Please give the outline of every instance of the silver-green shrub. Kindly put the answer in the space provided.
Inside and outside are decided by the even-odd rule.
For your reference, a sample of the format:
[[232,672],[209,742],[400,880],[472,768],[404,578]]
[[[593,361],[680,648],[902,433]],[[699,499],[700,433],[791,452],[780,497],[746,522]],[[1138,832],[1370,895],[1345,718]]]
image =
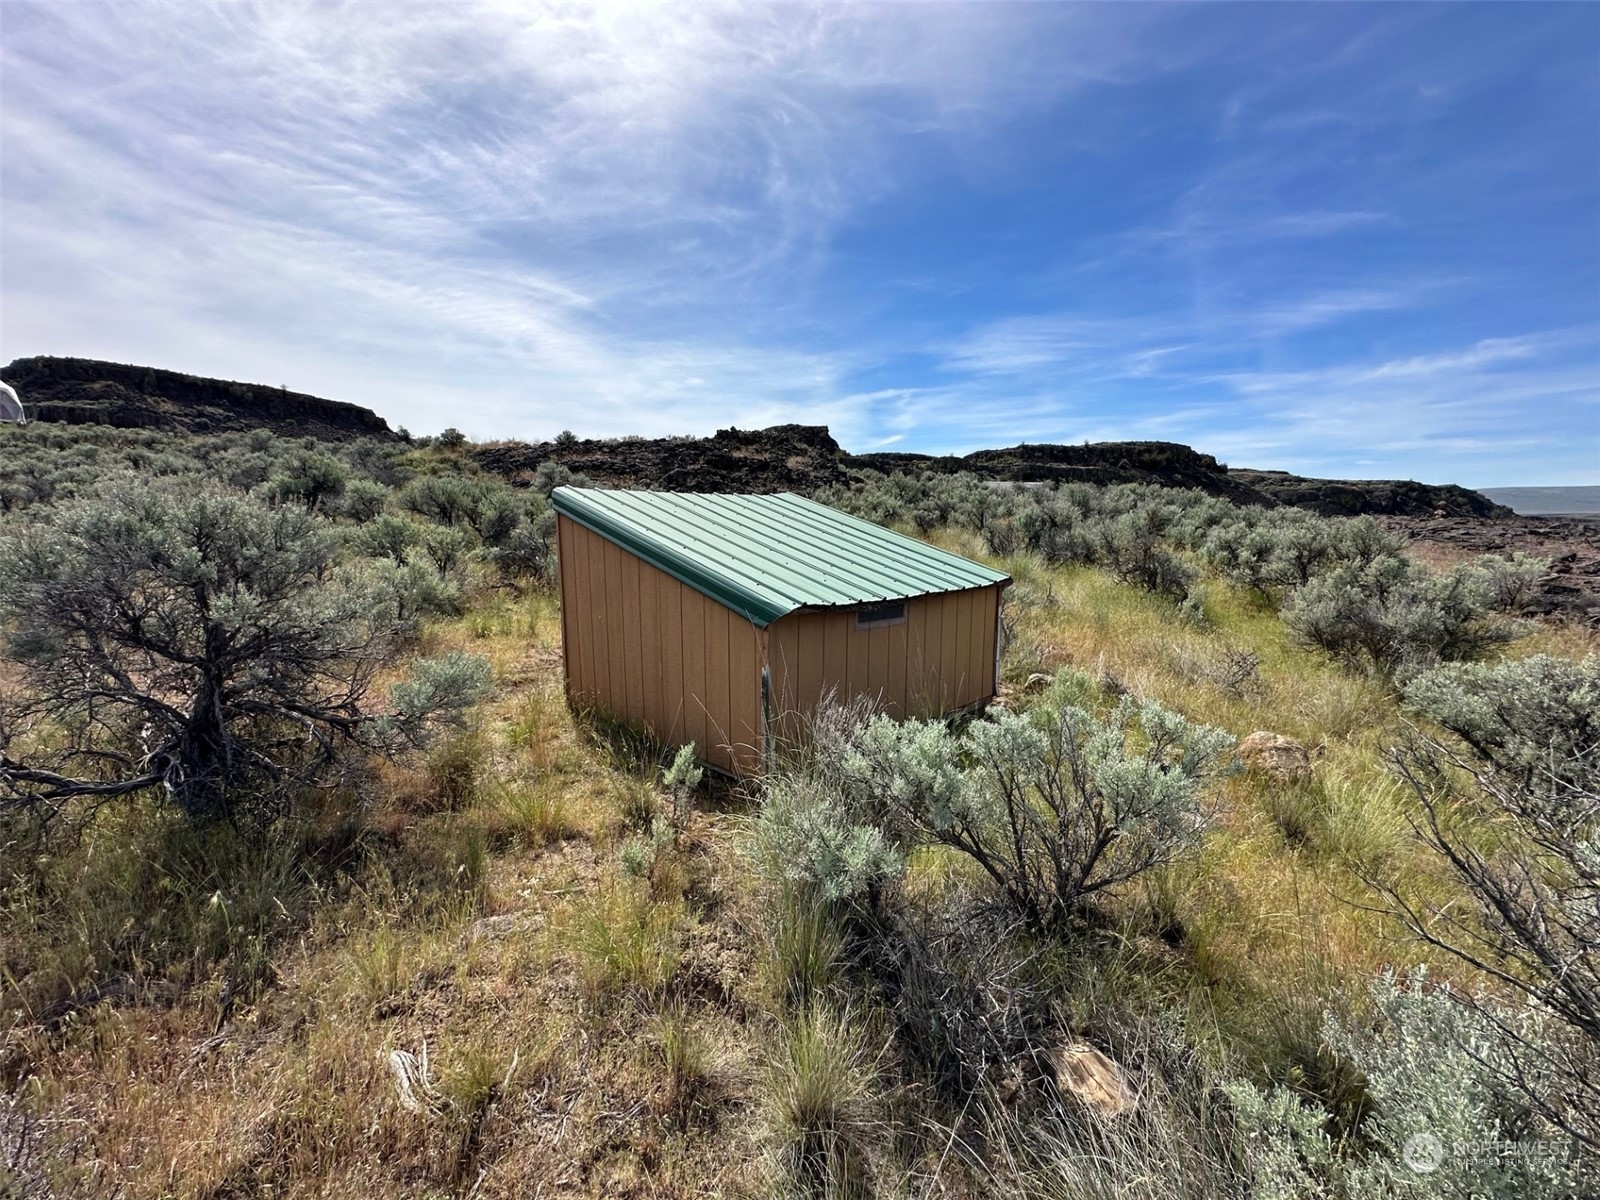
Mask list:
[[1439,663],[1474,659],[1526,632],[1524,626],[1507,615],[1506,606],[1515,601],[1539,569],[1538,565],[1487,558],[1434,573],[1415,560],[1386,552],[1366,562],[1348,562],[1315,577],[1294,592],[1284,612],[1285,623],[1303,641],[1349,663],[1391,675],[1405,675]]
[[280,472],[269,483],[266,490],[273,501],[279,503],[299,503],[312,510],[323,508],[343,494],[351,478],[345,464],[331,454],[319,448],[301,448],[290,455]]
[[[1371,984],[1375,1021],[1327,1016],[1322,1039],[1361,1071],[1371,1103],[1370,1113],[1350,1143],[1337,1145],[1328,1136],[1329,1113],[1282,1086],[1264,1093],[1243,1082],[1226,1085],[1261,1200],[1325,1197],[1339,1200],[1453,1198],[1460,1200],[1560,1200],[1575,1196],[1595,1161],[1585,1160],[1578,1145],[1507,1092],[1502,1083],[1510,1063],[1501,1026],[1446,987],[1431,985],[1421,969],[1402,979],[1386,972]],[[1531,1044],[1548,1035],[1548,1021],[1533,1010],[1500,1010],[1501,1020],[1516,1023],[1521,1039]]]
[[1525,659],[1495,664],[1461,664],[1442,667],[1412,680],[1404,690],[1405,702],[1454,734],[1483,765],[1557,802],[1570,789],[1600,790],[1600,659],[1592,655],[1581,662],[1536,654]]
[[1544,1036],[1530,1040],[1494,1006],[1479,1005],[1480,1016],[1499,1030],[1503,1051],[1499,1067],[1503,1088],[1600,1155],[1600,657],[1577,662],[1538,655],[1521,662],[1443,667],[1415,679],[1404,692],[1409,705],[1448,731],[1440,737],[1420,729],[1390,755],[1394,767],[1410,785],[1421,812],[1416,831],[1472,903],[1443,906],[1423,902],[1399,886],[1383,885],[1396,910],[1418,936],[1486,973],[1551,1018]]
[[[1109,712],[1098,711],[1087,677],[1063,671],[1049,697],[1028,714],[1004,713],[954,734],[940,722],[900,722],[881,716],[847,725],[815,747],[816,764],[807,775],[806,813],[828,814],[849,836],[816,841],[838,863],[846,846],[857,856],[923,842],[940,842],[972,858],[1021,917],[1039,930],[1060,930],[1097,894],[1183,855],[1198,844],[1207,821],[1200,799],[1203,783],[1221,769],[1233,743],[1228,733],[1192,723],[1154,703],[1123,697]],[[779,786],[779,803],[793,807],[797,799]]]
[[679,748],[670,765],[662,772],[662,784],[668,795],[670,807],[670,824],[675,842],[684,833],[693,809],[693,797],[702,780],[704,772],[698,763],[696,746],[693,742]]
[[761,864],[770,879],[787,884],[802,894],[829,902],[856,902],[875,905],[888,887],[900,879],[905,870],[905,856],[880,827],[855,810],[841,795],[810,774],[800,773],[771,779],[754,827]]
[[1294,507],[1239,506],[1195,490],[1135,484],[1104,486],[1076,483],[1032,487],[996,486],[967,475],[878,475],[867,471],[853,488],[827,490],[819,498],[881,524],[908,524],[923,532],[945,523],[978,532],[993,553],[1031,552],[1052,563],[1101,566],[1129,584],[1175,601],[1193,618],[1202,608],[1193,588],[1201,565],[1282,605],[1286,620],[1303,640],[1350,664],[1401,678],[1439,662],[1469,660],[1520,635],[1524,627],[1514,619],[1545,565],[1520,553],[1509,560],[1488,556],[1438,572],[1404,555],[1405,538],[1386,531],[1372,517],[1328,518]]
[[376,679],[414,631],[403,582],[375,562],[348,562],[343,539],[328,522],[298,504],[272,508],[254,497],[162,479],[154,482],[114,481],[97,495],[18,522],[0,534],[0,623],[11,686],[0,700],[0,815],[16,811],[41,819],[141,792],[159,791],[193,822],[257,823],[273,816],[300,788],[334,779],[350,750],[388,751],[420,736],[433,717],[460,709],[483,676],[479,667],[458,658],[420,665],[414,680],[398,689],[402,711],[388,714],[372,703]]
[[439,657],[414,660],[410,665],[409,678],[390,687],[390,703],[394,713],[388,718],[392,727],[409,739],[420,743],[425,740],[431,728],[440,723],[457,724],[465,710],[483,698],[490,686],[491,670],[485,658],[452,650]]

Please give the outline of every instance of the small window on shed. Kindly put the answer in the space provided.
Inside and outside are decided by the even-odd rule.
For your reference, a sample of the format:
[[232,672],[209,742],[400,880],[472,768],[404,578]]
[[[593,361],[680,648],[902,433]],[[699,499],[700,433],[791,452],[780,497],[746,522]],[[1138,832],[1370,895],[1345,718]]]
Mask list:
[[906,619],[906,608],[904,600],[861,608],[856,611],[856,629],[863,629],[900,623]]

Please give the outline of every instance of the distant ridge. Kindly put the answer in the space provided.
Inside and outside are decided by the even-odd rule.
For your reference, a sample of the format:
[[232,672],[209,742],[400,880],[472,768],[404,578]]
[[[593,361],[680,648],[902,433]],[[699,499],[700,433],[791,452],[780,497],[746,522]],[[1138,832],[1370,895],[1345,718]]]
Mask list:
[[480,444],[471,450],[481,465],[516,482],[528,483],[543,462],[557,462],[608,486],[654,487],[690,491],[806,491],[847,482],[851,471],[969,473],[991,481],[1027,482],[1142,483],[1198,489],[1242,504],[1293,505],[1328,515],[1446,516],[1491,519],[1512,517],[1513,513],[1474,491],[1454,485],[1431,485],[1408,481],[1342,481],[1307,479],[1280,472],[1229,469],[1212,456],[1177,443],[1146,441],[1072,445],[1028,444],[959,456],[933,456],[900,452],[852,455],[842,449],[824,426],[784,425],[762,430],[723,429],[710,438],[602,439],[534,443],[510,442]]
[[[1515,515],[1488,496],[1454,485],[1431,485],[1408,481],[1311,480],[1277,471],[1231,469],[1210,455],[1178,443],[1143,441],[1082,444],[1026,444],[956,456],[890,452],[853,455],[842,449],[826,427],[792,424],[760,430],[723,429],[711,437],[575,439],[536,443],[504,442],[473,445],[469,451],[484,468],[525,484],[545,461],[563,464],[604,484],[695,491],[807,491],[848,482],[852,471],[966,473],[995,482],[1143,483],[1200,490],[1241,504],[1290,505],[1334,516],[1363,515],[1504,519]],[[265,429],[284,436],[342,440],[358,437],[397,438],[383,419],[364,407],[264,385],[204,378],[161,369],[78,358],[40,357],[18,359],[0,370],[0,378],[19,390],[30,420],[202,433]],[[1598,489],[1511,489],[1518,491],[1593,491]]]
[[287,436],[310,436],[330,441],[362,436],[394,437],[386,422],[368,408],[269,386],[204,378],[161,369],[75,358],[38,356],[18,359],[0,370],[0,378],[18,390],[30,420],[200,433],[214,433],[262,428]]
[[1482,494],[1522,515],[1587,515],[1600,514],[1600,485],[1588,486],[1516,487],[1479,489]]

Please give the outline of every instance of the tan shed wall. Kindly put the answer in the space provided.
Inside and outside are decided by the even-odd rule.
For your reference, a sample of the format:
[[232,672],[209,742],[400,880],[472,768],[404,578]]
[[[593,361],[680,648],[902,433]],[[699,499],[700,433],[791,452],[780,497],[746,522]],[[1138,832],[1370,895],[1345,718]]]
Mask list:
[[991,586],[908,599],[905,622],[857,630],[854,610],[794,613],[771,624],[767,630],[777,734],[786,741],[796,740],[804,718],[831,687],[842,700],[866,694],[893,716],[938,716],[995,695],[995,645],[1000,587]]
[[557,524],[568,700],[574,704],[596,707],[671,744],[694,742],[705,760],[725,770],[744,774],[759,769],[762,745],[760,672],[765,636],[754,624],[560,513]]

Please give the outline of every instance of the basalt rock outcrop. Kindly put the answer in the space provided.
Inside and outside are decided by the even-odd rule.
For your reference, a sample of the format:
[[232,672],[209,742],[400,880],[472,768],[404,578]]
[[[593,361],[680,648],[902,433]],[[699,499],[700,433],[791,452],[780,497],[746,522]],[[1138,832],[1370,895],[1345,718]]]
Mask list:
[[852,471],[966,473],[994,482],[1080,482],[1094,484],[1142,483],[1197,489],[1241,504],[1296,505],[1328,515],[1385,514],[1426,517],[1501,518],[1513,514],[1477,493],[1454,485],[1431,485],[1407,481],[1333,481],[1306,479],[1280,472],[1231,469],[1212,456],[1178,443],[1144,441],[1079,444],[1027,444],[951,457],[895,452],[851,454],[842,449],[825,426],[781,425],[762,430],[721,429],[712,437],[568,439],[536,443],[509,442],[478,445],[472,451],[479,464],[516,482],[530,481],[542,462],[556,461],[606,486],[630,486],[692,491],[805,491],[847,481]]
[[[849,454],[823,426],[788,424],[760,430],[721,429],[711,437],[575,439],[479,444],[470,451],[483,467],[517,482],[529,481],[542,463],[555,460],[604,484],[695,491],[808,491],[849,480],[851,471],[969,473],[994,482],[1144,483],[1197,489],[1241,504],[1294,505],[1329,515],[1372,514],[1403,517],[1501,519],[1513,514],[1480,494],[1454,485],[1431,485],[1408,481],[1343,481],[1308,479],[1281,472],[1229,468],[1212,456],[1178,443],[1148,441],[1066,444],[1026,444],[957,456],[891,452]],[[0,371],[0,378],[20,391],[33,420],[203,433],[264,428],[283,435],[341,439],[363,436],[395,437],[382,417],[363,407],[264,385],[204,378],[165,370],[85,359],[41,356],[15,360]]]
[[284,436],[342,440],[354,437],[394,437],[385,420],[367,408],[265,385],[204,378],[161,369],[74,358],[40,356],[17,359],[0,370],[0,378],[19,391],[30,420],[195,433],[214,433],[266,429]]
[[964,456],[933,456],[903,453],[879,453],[850,456],[850,466],[888,472],[972,473],[988,480],[1016,482],[1080,482],[1094,484],[1141,483],[1194,488],[1241,503],[1273,504],[1264,494],[1233,477],[1228,468],[1213,457],[1182,444],[1156,441],[1075,444],[1023,444],[1009,448],[977,451]]
[[1279,471],[1235,469],[1230,476],[1281,504],[1305,508],[1325,516],[1389,515],[1434,517],[1511,518],[1515,513],[1478,492],[1455,485],[1431,485],[1401,480],[1346,481],[1306,478]]
[[1385,527],[1407,536],[1414,551],[1439,564],[1462,561],[1484,554],[1505,557],[1521,552],[1549,562],[1548,571],[1536,582],[1522,612],[1525,616],[1562,617],[1600,627],[1600,516],[1509,516],[1488,520],[1454,516],[1434,517],[1383,515],[1377,518]]
[[849,454],[823,426],[783,425],[761,430],[722,429],[712,437],[586,439],[478,444],[469,450],[481,466],[519,484],[529,484],[543,462],[560,463],[602,485],[692,491],[808,491],[849,481],[858,471],[968,473],[992,482],[1144,483],[1197,489],[1242,504],[1299,506],[1329,516],[1368,515],[1405,534],[1439,561],[1454,561],[1481,553],[1507,554],[1519,550],[1552,560],[1551,573],[1535,588],[1528,612],[1600,623],[1600,518],[1525,518],[1464,487],[1403,481],[1341,481],[1304,478],[1281,472],[1231,468],[1185,445],[1150,441],[1072,445],[1028,444],[958,456],[887,453]]
[[781,425],[762,430],[723,429],[710,438],[677,437],[673,438],[567,439],[533,444],[517,442],[480,444],[471,451],[480,465],[517,483],[529,482],[544,462],[553,460],[605,486],[642,487],[691,492],[807,492],[848,481],[846,466],[851,460],[823,426]]

